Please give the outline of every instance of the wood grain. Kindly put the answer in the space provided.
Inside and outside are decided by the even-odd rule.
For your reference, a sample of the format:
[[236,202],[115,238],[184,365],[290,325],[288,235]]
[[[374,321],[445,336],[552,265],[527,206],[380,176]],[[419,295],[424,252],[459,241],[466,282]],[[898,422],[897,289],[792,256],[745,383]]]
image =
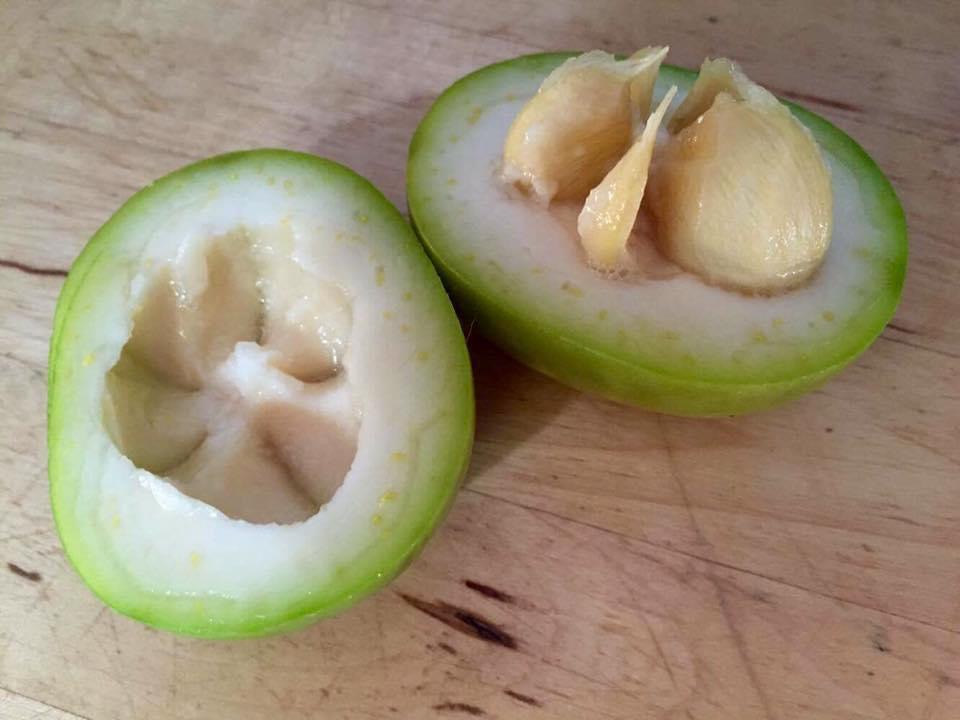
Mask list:
[[[88,2],[6,2],[0,10],[0,491],[0,718],[179,718],[584,718],[952,720],[960,706],[960,278],[956,198],[960,196],[959,4],[948,2],[686,3],[453,1],[118,3]],[[162,635],[110,612],[87,591],[64,559],[49,513],[44,448],[45,367],[52,312],[63,275],[86,239],[135,189],[189,161],[230,149],[276,145],[311,151],[346,162],[375,182],[402,208],[406,144],[430,101],[452,80],[481,64],[535,50],[596,47],[625,52],[652,42],[672,44],[671,61],[694,67],[707,54],[733,55],[759,81],[821,113],[857,138],[892,178],[907,212],[912,248],[906,290],[897,319],[862,359],[825,388],[780,410],[745,418],[707,422],[658,416],[575,393],[519,366],[477,337],[470,338],[477,379],[478,437],[472,471],[449,519],[422,557],[391,587],[342,616],[291,636],[227,644]]]
[[0,687],[0,720],[76,720],[81,717],[2,689]]

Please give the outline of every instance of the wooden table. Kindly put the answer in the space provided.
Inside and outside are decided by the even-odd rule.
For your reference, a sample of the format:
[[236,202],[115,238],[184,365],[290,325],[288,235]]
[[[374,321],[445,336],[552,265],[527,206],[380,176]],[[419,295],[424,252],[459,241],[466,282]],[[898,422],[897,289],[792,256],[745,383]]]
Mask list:
[[[513,718],[955,720],[960,716],[960,218],[960,4],[943,3],[791,2],[750,11],[735,4],[485,0],[378,2],[59,3],[9,0],[0,6],[0,663],[0,718]],[[709,53],[737,57],[753,78],[825,115],[860,141],[892,178],[904,203],[911,232],[910,267],[902,306],[895,321],[862,359],[826,387],[780,410],[747,418],[704,421],[659,416],[578,394],[523,368],[475,336],[470,339],[477,377],[478,435],[472,470],[448,520],[419,560],[389,588],[344,615],[290,636],[229,643],[176,638],[118,616],[95,600],[66,562],[50,519],[45,462],[45,366],[52,313],[63,276],[82,244],[128,195],[157,176],[203,156],[250,146],[287,146],[349,162],[402,206],[406,146],[417,123],[437,93],[461,74],[492,61],[540,49],[596,48],[627,52],[649,43],[671,43],[671,62],[694,67]],[[503,643],[449,617],[459,611],[502,628]]]

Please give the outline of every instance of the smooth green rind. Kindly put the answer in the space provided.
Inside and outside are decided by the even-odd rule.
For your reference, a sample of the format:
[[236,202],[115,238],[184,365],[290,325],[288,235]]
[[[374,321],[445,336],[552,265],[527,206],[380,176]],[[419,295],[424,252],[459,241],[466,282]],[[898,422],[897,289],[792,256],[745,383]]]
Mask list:
[[[853,172],[870,221],[884,232],[884,252],[877,259],[883,286],[872,289],[870,303],[844,327],[838,338],[807,359],[772,364],[760,377],[736,377],[734,371],[686,368],[665,352],[659,363],[636,353],[636,337],[625,343],[599,331],[562,323],[550,310],[517,301],[510,293],[508,282],[495,285],[461,261],[454,249],[458,239],[443,231],[443,222],[429,204],[431,152],[456,128],[473,96],[520,72],[544,76],[575,53],[548,53],[525,56],[488,66],[458,80],[439,97],[418,127],[409,148],[407,194],[411,221],[463,315],[476,320],[477,328],[522,362],[566,384],[618,401],[672,414],[698,416],[732,415],[767,409],[817,387],[856,358],[875,340],[895,311],[902,290],[907,260],[906,224],[902,208],[888,179],[857,143],[826,120],[794,104],[786,102],[796,117],[812,131],[822,147]],[[689,88],[697,72],[665,65],[661,69],[661,80]]]
[[[153,626],[182,634],[214,638],[254,636],[291,630],[340,611],[383,586],[407,566],[448,511],[469,462],[474,426],[474,403],[469,358],[458,321],[436,273],[402,216],[374,186],[342,165],[315,156],[283,150],[264,149],[217,156],[183,168],[155,182],[132,196],[87,244],[71,268],[57,304],[50,347],[48,379],[48,449],[52,507],[57,529],[69,560],[96,595],[115,610]],[[145,591],[105,551],[95,515],[79,503],[78,469],[88,461],[82,439],[85,408],[77,407],[80,394],[76,379],[91,335],[97,332],[96,304],[109,289],[128,282],[132,271],[121,259],[119,250],[130,240],[127,231],[157,204],[252,165],[273,168],[289,167],[314,178],[318,186],[332,182],[347,188],[373,218],[374,214],[390,227],[397,244],[392,250],[408,259],[419,281],[418,292],[430,293],[430,308],[440,319],[452,380],[441,391],[450,394],[442,438],[423,450],[431,462],[418,464],[416,502],[391,529],[390,542],[371,548],[338,573],[336,585],[309,587],[296,597],[270,598],[256,603],[219,596],[183,597]]]

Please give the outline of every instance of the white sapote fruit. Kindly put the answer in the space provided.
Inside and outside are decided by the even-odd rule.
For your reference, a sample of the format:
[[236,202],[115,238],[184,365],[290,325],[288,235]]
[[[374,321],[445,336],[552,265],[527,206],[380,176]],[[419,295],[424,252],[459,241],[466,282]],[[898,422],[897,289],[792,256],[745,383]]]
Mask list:
[[462,333],[439,279],[402,216],[373,186],[343,166],[309,155],[279,150],[261,150],[218,156],[175,172],[136,194],[97,232],[74,263],[58,302],[50,356],[49,401],[49,468],[54,516],[68,557],[91,588],[114,609],[158,627],[197,636],[234,637],[289,630],[345,608],[386,583],[412,559],[445,513],[467,466],[473,435],[473,399],[469,362]]
[[823,261],[832,234],[832,201],[830,174],[811,132],[774,96],[748,79],[729,59],[706,60],[690,93],[669,122],[675,135],[665,143],[651,178],[650,205],[657,222],[656,243],[666,256],[685,269],[715,283],[749,292],[779,292],[804,283]]
[[[893,314],[901,292],[908,252],[903,211],[888,180],[856,142],[825,120],[795,105],[781,102],[726,61],[707,63],[700,83],[696,72],[658,64],[651,108],[662,102],[671,85],[679,89],[661,129],[652,130],[660,118],[634,114],[630,142],[593,152],[589,143],[569,143],[552,125],[576,117],[577,137],[590,137],[590,103],[575,101],[606,82],[589,77],[547,106],[540,100],[564,68],[578,67],[570,54],[550,53],[522,57],[485,67],[457,81],[439,97],[419,126],[410,147],[407,180],[409,210],[417,232],[466,319],[523,362],[567,384],[621,401],[673,414],[709,416],[762,410],[809,391],[843,368],[871,344]],[[545,159],[518,172],[512,140],[530,138]],[[648,166],[642,130],[657,134]],[[571,183],[581,168],[589,168],[590,182]],[[519,136],[516,129],[533,112],[537,120]],[[622,124],[597,121],[598,135]],[[783,190],[797,193],[789,203]]]

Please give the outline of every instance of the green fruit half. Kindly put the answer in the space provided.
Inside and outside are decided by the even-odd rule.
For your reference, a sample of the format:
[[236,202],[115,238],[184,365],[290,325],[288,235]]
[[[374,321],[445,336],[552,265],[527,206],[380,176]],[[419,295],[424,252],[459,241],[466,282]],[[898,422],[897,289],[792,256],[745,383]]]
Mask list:
[[372,185],[343,166],[310,155],[278,150],[259,150],[215,157],[170,174],[133,196],[90,240],[69,273],[58,303],[50,352],[48,441],[52,504],[58,529],[69,558],[90,587],[114,609],[162,629],[208,637],[246,636],[291,629],[344,608],[386,583],[410,561],[445,513],[467,466],[473,435],[472,380],[463,335],[439,279],[402,216]]
[[[544,80],[570,54],[541,54],[517,58],[478,70],[458,81],[439,97],[418,128],[410,148],[407,181],[408,203],[416,230],[465,316],[476,319],[477,327],[520,360],[566,384],[624,402],[682,416],[736,414],[767,408],[814,388],[850,362],[874,340],[892,316],[901,292],[907,257],[905,216],[890,184],[869,156],[850,138],[821,117],[788,103],[798,119],[814,133],[832,172],[835,216],[832,243],[822,267],[808,285],[774,297],[748,296],[707,285],[687,273],[638,283],[604,277],[587,267],[576,232],[576,213],[541,207],[506,190],[498,174],[506,132],[517,113]],[[664,64],[657,80],[654,105],[672,84],[680,88],[674,104],[681,102],[697,73]]]

